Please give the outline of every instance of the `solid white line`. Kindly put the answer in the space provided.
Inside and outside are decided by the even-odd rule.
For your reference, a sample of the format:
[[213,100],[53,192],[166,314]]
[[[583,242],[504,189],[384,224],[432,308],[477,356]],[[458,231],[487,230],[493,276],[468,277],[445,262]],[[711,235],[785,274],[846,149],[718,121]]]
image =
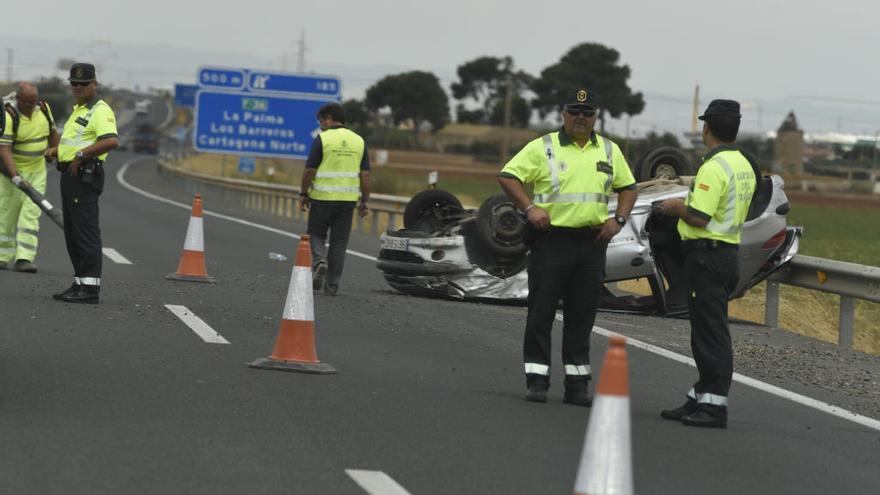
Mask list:
[[401,486],[389,476],[385,473],[380,471],[374,471],[347,469],[344,471],[362,488],[370,495],[410,495],[408,491]]
[[[191,210],[191,205],[180,203],[148,192],[134,186],[126,181],[124,177],[129,165],[141,159],[135,159],[124,164],[117,173],[117,181],[124,187],[147,198],[188,210]],[[203,215],[218,218],[291,238],[300,239],[299,235],[234,217],[217,213],[207,210],[203,210]],[[351,250],[346,250],[348,254],[371,261],[378,261],[375,257],[359,252]],[[142,159],[150,159],[146,157]]]
[[167,304],[164,306],[181,320],[194,332],[207,343],[229,344],[229,342],[201,319],[184,306]]
[[[733,381],[734,381],[767,393],[820,411],[861,425],[875,430],[880,431],[880,421],[842,408],[766,383],[738,373],[733,373]],[[594,325],[593,331],[606,337],[618,335],[625,337],[627,341],[627,345],[641,349],[692,367],[696,367],[695,361],[691,358],[632,338]],[[556,313],[556,319],[562,322],[562,314]]]
[[127,265],[132,265],[132,262],[130,261],[116,250],[112,248],[102,247],[102,253],[114,262],[118,264]]
[[[848,420],[875,430],[880,431],[880,421],[854,413],[839,407],[816,400],[739,374],[734,372],[733,380],[746,385],[811,408]],[[659,347],[624,336],[629,344],[633,346],[690,366],[695,367],[695,362],[690,358]],[[138,188],[125,181],[124,175],[130,164],[138,160],[136,159],[124,164],[117,173],[117,179],[122,186],[136,193],[154,200],[177,206],[189,210],[191,206],[176,202],[153,194]],[[204,214],[285,236],[299,239],[298,235],[290,233],[237,218],[206,211]],[[347,249],[348,254],[372,261],[376,261],[375,257]],[[619,335],[600,327],[594,327],[594,331],[604,336]],[[562,315],[557,312],[556,319],[562,322]]]

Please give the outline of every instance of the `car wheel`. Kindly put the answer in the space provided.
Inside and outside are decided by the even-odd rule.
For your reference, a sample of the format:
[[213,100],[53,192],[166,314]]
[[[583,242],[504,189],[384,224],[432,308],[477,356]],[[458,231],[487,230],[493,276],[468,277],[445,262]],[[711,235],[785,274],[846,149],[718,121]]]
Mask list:
[[635,177],[641,182],[657,179],[674,179],[678,177],[693,175],[696,173],[696,169],[687,155],[677,148],[666,146],[662,146],[648,151],[637,163],[634,172]]
[[455,196],[447,191],[438,189],[428,189],[418,193],[410,199],[404,211],[404,227],[408,229],[432,231],[439,230],[443,223],[443,219],[453,210],[462,211],[462,204]]
[[523,241],[527,224],[527,220],[516,208],[511,200],[505,194],[497,194],[487,199],[480,207],[477,214],[478,224],[478,235],[491,251],[497,254],[510,256],[519,255],[527,251],[527,247]]

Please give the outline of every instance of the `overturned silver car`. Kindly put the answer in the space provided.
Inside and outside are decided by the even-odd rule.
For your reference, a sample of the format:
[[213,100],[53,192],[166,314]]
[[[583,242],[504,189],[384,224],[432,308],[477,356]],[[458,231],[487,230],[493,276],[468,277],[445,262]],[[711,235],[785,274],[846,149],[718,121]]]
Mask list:
[[[390,286],[399,291],[410,295],[504,302],[524,302],[528,294],[527,271],[528,249],[523,240],[527,222],[502,193],[489,198],[477,209],[467,209],[451,194],[442,190],[428,189],[411,198],[404,215],[404,229],[383,234],[380,239],[381,249],[377,264]],[[675,219],[662,214],[658,204],[669,197],[685,198],[692,177],[679,177],[674,179],[655,179],[639,184],[639,196],[628,222],[607,246],[606,283],[646,277],[653,293],[647,296],[617,295],[606,289],[599,306],[606,310],[672,315],[687,312],[687,300],[683,282],[683,256]],[[796,254],[802,228],[786,226],[789,203],[783,189],[784,182],[778,175],[762,177],[743,228],[739,254],[741,263],[739,282],[733,297],[740,297],[745,291],[763,280]],[[616,208],[616,197],[608,203],[611,216]]]

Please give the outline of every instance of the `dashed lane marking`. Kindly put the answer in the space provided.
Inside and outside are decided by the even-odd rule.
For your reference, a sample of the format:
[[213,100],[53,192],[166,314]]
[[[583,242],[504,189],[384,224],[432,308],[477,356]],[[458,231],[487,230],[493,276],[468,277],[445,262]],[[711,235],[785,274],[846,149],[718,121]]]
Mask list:
[[370,495],[410,495],[408,491],[401,486],[387,474],[381,471],[372,471],[364,470],[346,469],[345,472],[363,489]]
[[[810,398],[751,378],[734,372],[733,380],[746,385],[794,402],[856,423],[875,430],[880,431],[880,421],[854,413],[845,409]],[[117,179],[122,186],[145,197],[168,204],[174,205],[187,210],[191,210],[191,205],[181,203],[147,192],[132,185],[125,181],[124,176],[128,168],[137,159],[125,163],[117,173]],[[659,347],[624,336],[630,345],[687,365],[695,367],[695,362],[690,358]],[[205,215],[213,216],[281,235],[298,239],[298,235],[233,217],[205,211]],[[375,257],[348,249],[348,254],[368,260],[377,261]],[[618,334],[599,327],[594,327],[595,332],[606,337]],[[556,318],[562,322],[562,315],[557,313]]]
[[112,261],[118,264],[127,265],[132,265],[132,262],[125,257],[116,250],[112,248],[108,248],[104,247],[102,250],[103,254],[109,258]]
[[229,344],[229,342],[201,319],[187,308],[185,306],[166,304],[165,307],[181,320],[194,332],[207,343],[225,344]]

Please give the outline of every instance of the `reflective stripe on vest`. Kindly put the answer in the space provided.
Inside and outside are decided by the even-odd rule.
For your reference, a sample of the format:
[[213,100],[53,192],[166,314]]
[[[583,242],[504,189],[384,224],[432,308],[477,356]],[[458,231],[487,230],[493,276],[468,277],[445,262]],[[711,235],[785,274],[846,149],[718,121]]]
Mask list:
[[316,174],[316,178],[359,178],[359,172],[323,172],[319,170]]
[[741,230],[741,225],[735,225],[737,200],[737,185],[732,168],[728,162],[719,156],[713,157],[722,167],[728,178],[728,191],[721,222],[717,220],[713,217],[707,225],[705,230],[722,235],[737,235]]
[[613,180],[613,148],[610,140],[603,138],[607,161],[612,170],[612,174],[608,174],[608,178],[605,183],[604,189],[607,194],[589,193],[558,193],[561,187],[559,177],[551,135],[549,133],[543,137],[543,142],[547,159],[547,165],[550,173],[552,193],[545,194],[541,193],[534,195],[534,202],[547,204],[552,203],[600,203],[607,204],[610,190]]
[[312,185],[312,190],[316,191],[327,192],[340,192],[359,193],[360,190],[359,187],[351,186],[329,186],[320,184],[316,182]]

